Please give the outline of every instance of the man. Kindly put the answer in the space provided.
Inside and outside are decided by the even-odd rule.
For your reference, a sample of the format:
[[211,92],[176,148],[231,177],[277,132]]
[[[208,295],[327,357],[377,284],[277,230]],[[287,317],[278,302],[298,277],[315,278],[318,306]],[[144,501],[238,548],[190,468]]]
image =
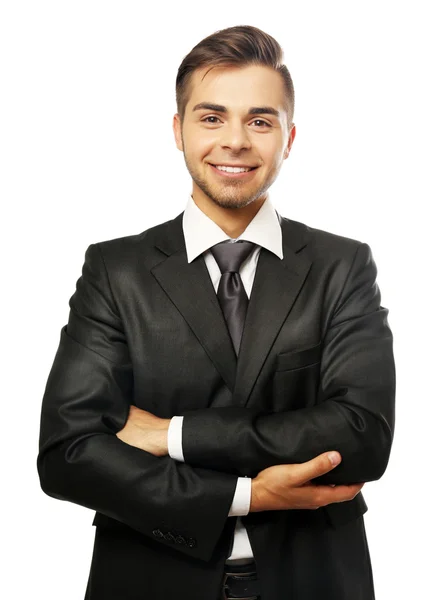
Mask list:
[[176,145],[183,153],[194,186],[184,211],[172,220],[135,235],[89,245],[71,308],[44,392],[38,469],[42,488],[48,495],[95,509],[95,542],[86,599],[217,600],[224,598],[259,598],[263,600],[373,600],[374,588],[363,517],[367,508],[360,491],[365,482],[379,479],[386,469],[393,440],[395,376],[391,333],[376,281],[376,267],[368,244],[312,228],[277,214],[267,194],[289,152],[295,137],[293,85],[276,40],[255,27],[241,26],[222,30],[201,41],[183,60],[177,76],[177,112],[173,123]]

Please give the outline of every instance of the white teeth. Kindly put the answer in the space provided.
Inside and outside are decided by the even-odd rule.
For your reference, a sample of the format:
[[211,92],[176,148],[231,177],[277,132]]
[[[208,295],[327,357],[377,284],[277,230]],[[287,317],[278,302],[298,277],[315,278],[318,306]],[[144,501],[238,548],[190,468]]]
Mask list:
[[217,169],[223,171],[233,173],[237,173],[246,172],[251,170],[251,168],[232,167],[226,166],[216,166]]

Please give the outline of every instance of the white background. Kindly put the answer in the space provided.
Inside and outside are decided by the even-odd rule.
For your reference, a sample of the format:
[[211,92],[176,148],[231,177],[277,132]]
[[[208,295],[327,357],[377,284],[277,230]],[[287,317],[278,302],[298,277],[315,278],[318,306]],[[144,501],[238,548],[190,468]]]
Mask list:
[[281,215],[370,244],[378,267],[378,281],[394,335],[397,376],[396,434],[388,468],[382,480],[366,484],[363,492],[369,508],[365,520],[372,559],[377,600],[429,597],[432,590],[433,531],[431,438],[432,434],[432,225],[428,216],[433,197],[432,173],[433,155],[432,29],[427,2],[350,1],[220,2],[157,3],[147,7],[144,1],[4,1],[0,8],[0,96],[2,311],[3,420],[1,441],[2,479],[2,547],[7,556],[3,558],[2,596],[9,598],[37,597],[47,600],[77,600],[84,597],[93,544],[92,510],[50,498],[40,490],[36,467],[41,399],[50,369],[88,244],[138,232],[180,214],[192,189],[181,151],[176,150],[171,127],[175,106],[175,78],[180,61],[200,39],[221,28],[239,24],[254,25],[273,35],[282,46],[295,85],[297,134],[293,149],[269,195]]

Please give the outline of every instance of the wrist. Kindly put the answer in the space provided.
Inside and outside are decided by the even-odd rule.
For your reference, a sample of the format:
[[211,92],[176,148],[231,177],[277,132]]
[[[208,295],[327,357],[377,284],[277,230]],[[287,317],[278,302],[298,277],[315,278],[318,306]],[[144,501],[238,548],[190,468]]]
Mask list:
[[168,431],[171,419],[160,419],[159,430],[159,451],[160,449],[159,455],[164,456],[168,455]]
[[251,499],[249,512],[260,512],[260,499],[259,501],[260,495],[260,482],[257,478],[253,478],[251,482]]

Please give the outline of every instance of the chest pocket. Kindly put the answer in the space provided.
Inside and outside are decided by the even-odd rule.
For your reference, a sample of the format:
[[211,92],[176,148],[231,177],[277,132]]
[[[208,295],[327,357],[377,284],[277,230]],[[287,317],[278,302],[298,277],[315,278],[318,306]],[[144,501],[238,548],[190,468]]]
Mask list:
[[304,349],[281,353],[276,355],[274,370],[271,381],[271,395],[269,401],[270,409],[276,412],[305,408],[316,404],[318,389],[320,382],[320,368],[322,343]]
[[304,368],[319,363],[321,360],[322,342],[304,349],[281,353],[277,355],[276,362],[275,371],[284,371]]

